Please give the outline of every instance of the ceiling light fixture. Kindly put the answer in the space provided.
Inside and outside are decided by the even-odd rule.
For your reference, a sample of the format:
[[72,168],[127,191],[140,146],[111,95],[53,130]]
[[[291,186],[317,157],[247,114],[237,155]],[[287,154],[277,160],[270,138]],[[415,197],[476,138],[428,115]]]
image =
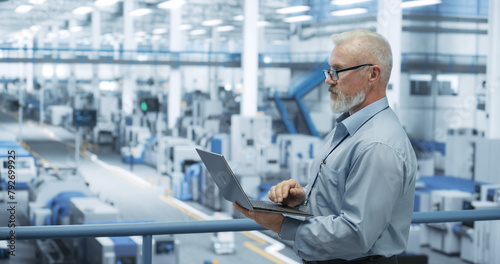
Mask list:
[[235,17],[234,15],[233,20],[238,21],[243,21],[244,20],[244,16],[242,15],[238,15],[236,16]]
[[82,6],[77,8],[72,11],[75,14],[80,15],[84,15],[89,13],[93,11],[93,8],[88,6]]
[[164,34],[168,31],[167,30],[166,28],[157,28],[153,30],[152,33],[156,35]]
[[231,25],[226,25],[228,26],[222,26],[216,27],[216,31],[220,32],[224,32],[231,31],[235,29],[235,27]]
[[94,2],[94,5],[100,7],[110,6],[120,1],[118,0],[98,0]]
[[33,25],[35,26],[31,26],[30,29],[30,30],[34,32],[40,30],[41,28],[41,26],[37,25]]
[[425,6],[439,4],[442,2],[439,0],[417,0],[415,1],[410,1],[402,2],[401,4],[401,8],[409,8]]
[[152,13],[152,10],[148,8],[140,8],[135,10],[134,10],[129,13],[132,16],[137,17],[146,15]]
[[264,27],[270,25],[270,22],[266,21],[258,21],[258,24],[256,24],[260,27]]
[[70,32],[79,32],[83,30],[83,27],[79,26],[75,26],[70,28]]
[[289,23],[302,22],[312,20],[312,16],[308,15],[301,15],[303,16],[298,16],[288,17],[282,20]]
[[33,7],[32,5],[19,5],[19,6],[15,8],[15,12],[18,13],[27,13],[31,11]]
[[46,2],[46,0],[29,0],[29,1],[30,4],[34,4],[38,5],[42,4]]
[[192,25],[186,24],[182,25],[180,27],[181,30],[188,30],[192,29]]
[[348,5],[361,3],[365,2],[369,2],[373,0],[334,0],[330,2],[332,3],[330,4],[335,5]]
[[301,5],[299,6],[294,6],[290,7],[282,8],[276,10],[276,13],[281,14],[290,14],[294,13],[303,12],[310,10],[310,8],[309,6]]
[[223,23],[223,20],[219,19],[215,19],[211,20],[207,20],[202,22],[202,25],[205,26],[214,26],[219,25]]
[[185,0],[169,0],[171,1],[166,1],[158,4],[157,6],[158,8],[167,9],[173,9],[178,8],[185,4]]
[[341,10],[331,12],[331,15],[336,16],[344,16],[360,14],[366,13],[369,11],[365,8],[355,8],[351,9]]
[[190,33],[189,34],[194,36],[195,35],[202,35],[206,33],[207,32],[203,29],[199,29],[195,30],[190,31]]

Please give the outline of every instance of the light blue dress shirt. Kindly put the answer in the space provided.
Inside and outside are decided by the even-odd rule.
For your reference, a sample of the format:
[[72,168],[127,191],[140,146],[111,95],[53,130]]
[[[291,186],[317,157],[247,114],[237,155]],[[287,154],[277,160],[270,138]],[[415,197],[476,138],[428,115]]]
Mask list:
[[306,260],[353,259],[373,255],[391,256],[403,252],[407,243],[413,210],[417,163],[414,151],[404,130],[397,117],[388,104],[386,96],[360,110],[351,116],[346,112],[337,119],[337,125],[326,138],[326,143],[311,165],[309,184],[305,187],[308,211],[315,216],[302,221],[287,216],[283,222],[280,235],[282,239],[294,240],[294,250],[298,256]]

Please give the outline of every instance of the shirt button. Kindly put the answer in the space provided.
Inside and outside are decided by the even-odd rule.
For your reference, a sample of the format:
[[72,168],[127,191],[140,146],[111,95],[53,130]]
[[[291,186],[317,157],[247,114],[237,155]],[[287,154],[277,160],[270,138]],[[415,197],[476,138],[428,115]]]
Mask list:
[[335,146],[337,143],[337,141],[335,141],[334,144]]

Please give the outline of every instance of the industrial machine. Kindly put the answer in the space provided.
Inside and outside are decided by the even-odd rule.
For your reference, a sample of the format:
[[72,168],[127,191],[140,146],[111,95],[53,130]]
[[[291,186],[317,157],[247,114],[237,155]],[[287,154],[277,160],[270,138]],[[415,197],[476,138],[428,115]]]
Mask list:
[[144,163],[145,148],[148,141],[155,140],[151,136],[150,130],[148,128],[139,126],[125,126],[125,142],[129,145],[125,146],[122,146],[120,150],[122,159],[123,162],[128,163]]
[[118,131],[120,118],[119,101],[117,97],[112,95],[102,96],[99,99],[99,105],[98,110],[97,123],[93,130],[93,142],[99,144],[109,144],[113,143],[116,139],[118,135]]
[[[456,222],[449,222],[445,223],[431,223],[426,225],[429,227],[429,237],[430,247],[434,250],[450,255],[455,254],[459,254],[460,250],[460,239],[456,231],[456,226],[461,223]],[[465,202],[470,203],[473,198],[471,193],[454,190],[438,190],[431,192],[430,198],[431,206],[431,211],[447,211],[462,210]]]
[[319,152],[323,145],[321,139],[313,136],[296,134],[281,134],[277,136],[276,144],[279,148],[279,161],[282,169],[290,171],[291,178],[297,180],[302,185],[306,185],[308,181],[309,169],[313,159]]
[[[20,144],[15,141],[0,141],[0,177],[1,189],[6,190],[8,189],[9,181],[14,182],[16,190],[27,190],[31,182],[36,178],[37,174],[36,161],[34,156]],[[9,170],[14,171],[14,174],[8,172]]]

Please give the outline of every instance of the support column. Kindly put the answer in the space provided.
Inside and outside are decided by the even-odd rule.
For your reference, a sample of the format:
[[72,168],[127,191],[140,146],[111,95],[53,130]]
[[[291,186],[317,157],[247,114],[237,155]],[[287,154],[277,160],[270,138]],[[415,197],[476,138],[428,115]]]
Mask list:
[[259,1],[251,0],[245,0],[244,21],[244,42],[242,64],[243,68],[244,84],[240,109],[241,115],[251,117],[256,116],[257,112],[258,75],[258,33]]
[[[24,95],[25,85],[25,81],[26,76],[24,71],[24,67],[23,63],[18,63],[17,65],[19,81],[18,86],[18,101],[19,105],[18,112],[18,129],[17,140],[21,145],[23,141],[23,108],[25,104]],[[25,40],[21,39],[18,44],[19,48],[19,53],[22,54]]]
[[[92,23],[91,27],[92,31],[92,48],[95,52],[94,53],[94,59],[98,59],[98,53],[99,52],[95,51],[100,49],[101,39],[101,13],[98,8],[94,7],[92,14]],[[99,78],[99,64],[92,64],[92,85],[94,101],[94,105],[97,109],[99,106],[100,99]]]
[[[500,44],[500,2],[496,0],[490,0],[489,3],[488,32],[489,46],[488,51],[486,72],[487,98],[486,106],[487,116],[487,128],[486,137],[490,139],[500,140],[500,78],[499,74],[500,66],[500,52],[498,48]],[[500,248],[500,242],[498,238],[500,234],[500,225],[499,221],[491,221],[489,239],[490,237],[489,246],[490,250],[489,263],[500,263],[500,250],[494,250]],[[498,182],[498,177],[496,181]]]
[[489,47],[486,72],[487,72],[487,79],[486,83],[488,92],[487,93],[487,101],[486,105],[487,115],[487,123],[488,129],[486,135],[488,138],[495,139],[500,139],[500,75],[498,74],[500,70],[500,52],[498,48],[500,45],[500,1],[490,0],[489,3],[489,14],[488,21],[489,27],[488,31]]
[[[181,78],[181,72],[178,66],[171,67],[169,88],[168,97],[168,128],[172,131],[172,135],[175,136],[179,133],[175,126],[177,120],[180,116],[181,112],[181,91],[182,87]],[[177,8],[171,9],[170,14],[170,50],[173,52],[178,52],[182,51],[182,33],[180,29],[182,18],[182,6]]]
[[[31,62],[26,64],[26,90],[29,94],[33,91],[34,85],[33,87],[34,77],[34,64]],[[33,41],[34,41],[33,35],[30,34],[27,38],[26,41],[26,45],[27,51],[26,55],[28,59],[33,57],[33,49],[34,45]]]
[[402,28],[402,19],[401,0],[379,0],[378,3],[377,26],[377,32],[386,38],[389,42],[391,46],[393,57],[393,66],[388,87],[392,89],[387,91],[387,95],[390,105],[397,114],[399,108],[401,92],[401,50]]
[[[123,10],[124,24],[124,38],[123,42],[124,54],[124,59],[130,60],[133,59],[133,55],[131,51],[136,49],[134,34],[134,20],[130,13],[134,8],[135,0],[125,0],[123,4],[124,6]],[[133,65],[124,65],[123,68],[123,78],[122,101],[122,111],[124,116],[130,115],[133,113],[135,94],[135,80],[136,80],[134,72],[132,69]]]
[[[69,97],[74,99],[77,89],[75,71],[75,64],[71,63],[70,65],[69,63],[69,71],[68,86],[67,88]],[[69,21],[70,34],[69,45],[69,49],[74,50],[76,49],[76,32],[71,31],[71,28],[77,26],[77,21],[73,19]]]
[[[52,58],[56,59],[59,56],[59,52],[57,51],[59,42],[59,27],[57,26],[53,26],[52,29],[53,36],[51,49],[52,51]],[[52,85],[52,90],[55,91],[58,83],[57,70],[57,63],[53,63],[52,66],[53,66]]]
[[[210,99],[212,100],[216,100],[218,96],[217,78],[218,78],[217,74],[218,68],[217,66],[209,66],[209,77],[210,81],[209,85],[210,93]],[[211,51],[215,53],[219,52],[220,50],[219,32],[217,31],[215,27],[211,27],[212,33],[212,46]],[[215,55],[212,57],[216,57]]]
[[[37,64],[36,67],[36,71],[37,79],[40,85],[39,98],[39,102],[40,106],[39,111],[39,124],[42,125],[44,121],[44,103],[45,95],[44,97],[45,89],[45,79],[43,73],[43,64]],[[42,50],[44,49],[44,43],[45,31],[40,31],[38,32],[37,39],[37,49],[44,54]]]

